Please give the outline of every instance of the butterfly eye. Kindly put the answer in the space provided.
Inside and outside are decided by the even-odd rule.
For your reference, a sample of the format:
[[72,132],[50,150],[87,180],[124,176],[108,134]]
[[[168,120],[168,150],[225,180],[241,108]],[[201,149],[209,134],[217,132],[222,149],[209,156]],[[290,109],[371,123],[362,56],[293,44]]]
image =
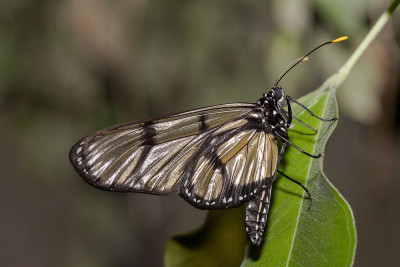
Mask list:
[[277,87],[273,87],[272,89],[275,95],[278,100],[278,101],[282,101],[284,98],[285,94],[283,88],[279,87],[275,86]]

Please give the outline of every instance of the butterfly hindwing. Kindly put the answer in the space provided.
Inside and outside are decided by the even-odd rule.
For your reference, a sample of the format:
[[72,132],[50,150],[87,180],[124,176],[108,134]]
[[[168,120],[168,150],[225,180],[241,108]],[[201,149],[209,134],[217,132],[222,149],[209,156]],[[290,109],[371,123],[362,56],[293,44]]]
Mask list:
[[[220,133],[214,133],[208,137],[207,145],[204,149],[200,149],[193,158],[183,177],[185,181],[181,187],[180,195],[193,205],[199,208],[210,209],[217,209],[238,206],[252,198],[266,187],[270,185],[275,174],[277,163],[278,148],[274,137],[263,130],[246,122],[243,126]],[[222,125],[221,130],[226,127]]]

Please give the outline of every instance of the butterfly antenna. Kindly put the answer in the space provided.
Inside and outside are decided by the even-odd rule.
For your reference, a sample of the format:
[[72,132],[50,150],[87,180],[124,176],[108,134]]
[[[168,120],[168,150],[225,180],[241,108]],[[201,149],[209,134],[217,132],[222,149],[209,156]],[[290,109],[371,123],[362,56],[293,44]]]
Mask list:
[[282,73],[278,78],[275,83],[274,86],[277,86],[283,77],[292,69],[301,62],[303,61],[307,61],[308,60],[308,56],[323,46],[327,45],[328,44],[340,42],[348,39],[348,36],[343,36],[327,42],[326,42],[318,46],[312,50],[302,57],[290,63],[288,66]]
[[276,80],[274,86],[277,86],[278,83],[286,73],[290,70],[296,65],[300,62],[303,61],[308,61],[309,58],[307,57],[298,58],[289,63],[287,66],[281,73]]

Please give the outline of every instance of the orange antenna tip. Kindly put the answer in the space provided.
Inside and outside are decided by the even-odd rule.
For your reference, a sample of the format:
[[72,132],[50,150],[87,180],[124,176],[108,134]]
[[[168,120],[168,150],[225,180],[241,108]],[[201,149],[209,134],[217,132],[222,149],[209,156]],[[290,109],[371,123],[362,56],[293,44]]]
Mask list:
[[326,42],[318,46],[309,52],[304,56],[294,61],[296,63],[290,63],[286,69],[282,73],[278,78],[275,83],[274,86],[277,86],[282,79],[287,73],[301,62],[306,61],[309,59],[308,56],[321,47],[329,44],[334,43],[340,42],[348,39],[348,36],[344,36],[340,37],[331,41]]
[[331,43],[335,43],[343,41],[348,39],[348,36],[344,36],[340,37],[331,41]]

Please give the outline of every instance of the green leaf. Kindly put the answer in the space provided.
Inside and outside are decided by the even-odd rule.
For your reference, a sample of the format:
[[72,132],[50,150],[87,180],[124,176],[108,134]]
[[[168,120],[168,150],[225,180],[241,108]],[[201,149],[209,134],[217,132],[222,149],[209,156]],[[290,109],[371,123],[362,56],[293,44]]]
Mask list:
[[[260,251],[253,247],[249,247],[244,262],[244,266],[350,266],[353,261],[356,242],[356,235],[353,216],[350,207],[340,194],[327,179],[322,170],[322,159],[313,159],[302,154],[291,146],[285,154],[284,160],[279,167],[285,174],[303,183],[309,190],[313,197],[313,206],[307,211],[308,199],[303,190],[297,185],[279,176],[273,191],[272,204],[264,241]],[[290,135],[291,141],[309,153],[318,154],[323,152],[327,141],[337,123],[322,122],[312,117],[304,110],[297,108],[295,112],[296,116],[314,128],[319,129],[317,134],[313,134],[310,130],[298,124],[291,130]],[[326,118],[337,117],[337,106],[334,91],[322,88],[298,100],[312,110],[317,115]]]

